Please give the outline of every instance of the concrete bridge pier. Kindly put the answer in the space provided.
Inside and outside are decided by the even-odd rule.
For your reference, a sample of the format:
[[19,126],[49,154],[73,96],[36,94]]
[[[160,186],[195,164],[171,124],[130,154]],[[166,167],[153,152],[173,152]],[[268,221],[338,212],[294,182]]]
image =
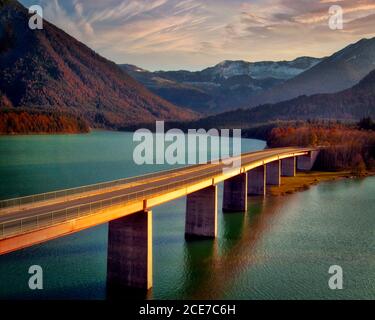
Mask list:
[[248,172],[248,194],[251,195],[261,195],[265,196],[266,194],[266,166],[264,165],[253,169]]
[[138,289],[146,291],[152,287],[152,211],[143,211],[115,220],[109,222],[108,248],[107,269],[107,291],[110,295],[129,289]]
[[319,153],[319,151],[311,151],[305,156],[299,156],[297,159],[297,169],[301,171],[310,171],[312,168],[314,164]]
[[281,175],[287,177],[294,177],[296,174],[296,158],[294,157],[290,158],[288,158],[281,160]]
[[204,189],[192,193],[187,196],[186,210],[185,239],[204,238],[215,238],[217,235],[217,185],[214,186],[210,186]]
[[223,209],[223,212],[247,212],[247,208],[248,204],[247,200],[248,186],[248,178],[246,173],[243,173],[224,181]]
[[276,161],[269,163],[266,166],[266,181],[267,185],[274,186],[280,186],[281,182],[281,162],[280,160],[276,160]]

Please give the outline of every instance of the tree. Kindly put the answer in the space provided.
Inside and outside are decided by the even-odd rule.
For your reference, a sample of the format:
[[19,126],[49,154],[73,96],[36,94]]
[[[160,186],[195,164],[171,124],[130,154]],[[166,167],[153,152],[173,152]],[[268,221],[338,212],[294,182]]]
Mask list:
[[364,117],[366,118],[362,118],[358,124],[358,126],[360,129],[369,130],[375,130],[375,124],[371,118],[372,117]]
[[318,138],[315,132],[312,132],[310,138],[310,145],[313,146],[317,146],[318,142]]
[[362,155],[358,153],[354,158],[353,160],[352,171],[353,174],[360,175],[365,172],[366,168],[365,162],[364,161]]

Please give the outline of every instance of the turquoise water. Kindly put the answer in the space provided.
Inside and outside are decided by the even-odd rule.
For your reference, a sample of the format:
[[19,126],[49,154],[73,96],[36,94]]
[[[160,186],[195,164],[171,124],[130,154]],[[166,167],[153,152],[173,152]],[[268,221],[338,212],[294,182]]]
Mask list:
[[[307,191],[283,197],[251,198],[249,211],[245,214],[222,214],[219,209],[219,235],[215,241],[184,242],[185,199],[181,199],[153,209],[154,288],[148,297],[152,299],[180,299],[191,298],[214,299],[375,299],[375,223],[374,206],[375,178],[369,178],[320,184]],[[96,132],[88,135],[0,137],[0,197],[5,198],[36,193],[126,177],[169,168],[168,166],[136,166],[132,158],[132,135],[128,133]],[[107,231],[107,224],[0,257],[0,299],[105,299]],[[32,291],[28,289],[28,268],[32,265],[43,266],[44,278],[44,290]],[[328,286],[328,270],[331,265],[340,265],[344,272],[344,290],[331,291]],[[255,140],[244,140],[242,146],[243,151],[264,149],[264,142]],[[222,198],[222,186],[220,186],[219,205]]]

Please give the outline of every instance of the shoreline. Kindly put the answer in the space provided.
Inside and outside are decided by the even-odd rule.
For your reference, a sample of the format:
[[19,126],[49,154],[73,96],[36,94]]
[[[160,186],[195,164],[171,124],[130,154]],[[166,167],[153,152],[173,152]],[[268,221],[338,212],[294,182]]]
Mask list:
[[283,177],[280,186],[273,186],[268,189],[268,194],[272,196],[283,196],[307,190],[312,186],[317,185],[322,182],[335,181],[346,179],[363,178],[375,176],[375,171],[367,171],[362,174],[358,175],[353,174],[349,169],[348,171],[330,172],[318,171],[302,172],[298,172],[295,177]]
[[85,132],[55,132],[51,133],[45,132],[25,133],[13,133],[7,134],[9,133],[3,134],[5,133],[0,133],[0,137],[9,137],[36,136],[52,136],[71,135],[86,135],[92,132],[92,130]]

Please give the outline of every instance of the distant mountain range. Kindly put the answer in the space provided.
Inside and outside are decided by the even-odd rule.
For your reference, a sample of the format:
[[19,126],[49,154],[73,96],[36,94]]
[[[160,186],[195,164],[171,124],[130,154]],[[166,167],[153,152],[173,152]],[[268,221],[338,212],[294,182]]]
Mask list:
[[337,93],[329,94],[320,94],[309,96],[301,96],[297,98],[275,104],[262,105],[251,109],[241,109],[224,113],[199,120],[192,125],[192,127],[202,126],[205,127],[229,127],[246,128],[263,123],[280,120],[303,120],[314,119],[337,120],[358,120],[365,117],[370,117],[375,118],[375,69],[357,84],[351,88]]
[[225,61],[216,65],[216,66],[195,72],[185,71],[163,71],[151,72],[133,65],[120,65],[123,69],[154,93],[175,104],[189,108],[202,113],[211,114],[246,106],[248,105],[252,97],[259,92],[269,89],[286,81],[307,70],[319,63],[321,59],[306,57],[302,57],[291,61],[282,61],[278,62],[266,61],[260,62],[230,61]]
[[0,2],[0,67],[0,100],[3,106],[11,106],[15,108],[31,108],[35,110],[50,110],[64,111],[81,116],[94,127],[117,128],[131,124],[150,122],[157,119],[172,120],[187,120],[192,119],[197,116],[189,110],[180,108],[150,92],[122,70],[114,63],[105,59],[84,45],[50,23],[44,21],[44,30],[31,30],[28,26],[29,15],[27,10],[17,1],[8,0]]

